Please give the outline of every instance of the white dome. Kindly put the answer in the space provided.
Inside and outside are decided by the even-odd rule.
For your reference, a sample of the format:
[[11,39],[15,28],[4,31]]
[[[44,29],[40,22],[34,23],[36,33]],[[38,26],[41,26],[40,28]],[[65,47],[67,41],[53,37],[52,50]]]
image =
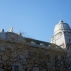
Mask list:
[[58,24],[55,26],[54,31],[54,35],[58,33],[63,30],[65,31],[70,30],[71,30],[69,25],[66,23],[64,23],[61,19]]

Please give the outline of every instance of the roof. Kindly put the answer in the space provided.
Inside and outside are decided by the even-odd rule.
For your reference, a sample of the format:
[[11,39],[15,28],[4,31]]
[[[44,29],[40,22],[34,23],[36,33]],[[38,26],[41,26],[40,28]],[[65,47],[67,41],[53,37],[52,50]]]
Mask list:
[[58,24],[55,26],[54,30],[54,34],[56,34],[63,30],[65,31],[70,30],[71,30],[69,25],[66,23],[64,23],[61,19]]
[[46,46],[51,45],[51,43],[43,41],[30,38],[27,38],[25,37],[26,42],[31,43],[32,41],[36,43],[38,45],[42,44],[41,43],[45,45]]

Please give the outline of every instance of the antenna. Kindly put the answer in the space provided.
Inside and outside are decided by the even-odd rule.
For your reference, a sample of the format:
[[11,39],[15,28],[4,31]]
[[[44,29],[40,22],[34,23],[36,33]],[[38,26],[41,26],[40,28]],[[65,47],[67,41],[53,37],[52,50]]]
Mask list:
[[59,13],[59,17],[61,21],[61,13]]

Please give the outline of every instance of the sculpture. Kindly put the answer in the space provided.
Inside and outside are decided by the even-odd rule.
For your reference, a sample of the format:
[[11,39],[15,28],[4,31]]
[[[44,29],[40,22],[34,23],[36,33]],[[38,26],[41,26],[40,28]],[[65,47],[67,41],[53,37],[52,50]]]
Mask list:
[[10,31],[11,32],[13,32],[13,28],[11,26]]

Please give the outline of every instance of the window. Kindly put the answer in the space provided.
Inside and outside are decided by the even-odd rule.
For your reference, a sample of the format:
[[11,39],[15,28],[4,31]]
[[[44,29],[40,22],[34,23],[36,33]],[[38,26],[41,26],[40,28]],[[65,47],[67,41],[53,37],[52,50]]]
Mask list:
[[19,71],[19,66],[15,65],[14,66],[14,71]]
[[71,43],[71,39],[69,39],[69,43]]

